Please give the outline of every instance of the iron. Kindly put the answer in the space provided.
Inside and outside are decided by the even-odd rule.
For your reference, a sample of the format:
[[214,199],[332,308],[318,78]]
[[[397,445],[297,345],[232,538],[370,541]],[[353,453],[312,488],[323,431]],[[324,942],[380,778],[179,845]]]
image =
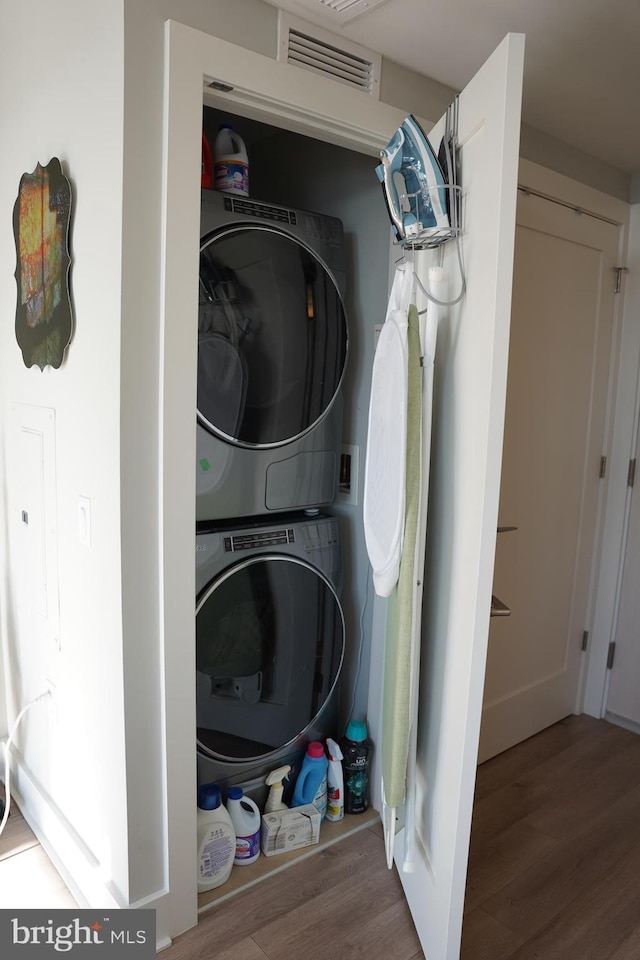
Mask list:
[[[398,242],[412,241],[450,229],[446,198],[447,188],[441,167],[428,139],[413,115],[408,115],[380,154],[382,162],[374,169],[382,186],[390,218]],[[404,182],[404,193],[399,193],[396,178],[398,174]]]

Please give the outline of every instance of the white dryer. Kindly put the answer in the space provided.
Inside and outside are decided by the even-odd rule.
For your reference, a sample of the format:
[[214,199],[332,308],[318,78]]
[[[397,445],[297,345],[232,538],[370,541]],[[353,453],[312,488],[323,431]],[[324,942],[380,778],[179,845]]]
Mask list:
[[200,268],[197,415],[196,514],[198,521],[258,515],[324,505],[336,498],[342,426],[341,388],[347,356],[348,331],[344,307],[345,259],[342,222],[335,218],[206,190],[202,194]]
[[239,783],[259,802],[265,801],[264,775],[287,762],[297,771],[309,740],[337,737],[339,684],[345,645],[344,617],[339,597],[342,573],[338,519],[322,514],[312,518],[284,513],[276,519],[229,524],[199,531],[196,540],[196,675],[198,782],[219,782],[225,787]]

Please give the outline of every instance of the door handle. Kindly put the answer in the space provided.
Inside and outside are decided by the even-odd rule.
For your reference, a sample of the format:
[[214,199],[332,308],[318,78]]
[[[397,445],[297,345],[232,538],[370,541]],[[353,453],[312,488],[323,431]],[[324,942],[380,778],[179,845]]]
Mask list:
[[491,608],[490,615],[491,617],[498,616],[503,617],[510,616],[511,612],[510,608],[494,595],[491,596]]
[[[492,593],[491,602],[491,607],[490,616],[511,616],[511,609],[494,595]],[[510,525],[506,526],[497,526],[497,534],[503,533],[517,531],[519,527],[515,526]]]

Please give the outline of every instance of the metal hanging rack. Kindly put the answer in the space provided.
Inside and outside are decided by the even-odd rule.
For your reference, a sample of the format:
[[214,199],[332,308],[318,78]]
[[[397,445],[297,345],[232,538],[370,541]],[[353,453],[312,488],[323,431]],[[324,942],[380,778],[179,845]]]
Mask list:
[[[444,301],[434,297],[415,273],[415,280],[417,285],[427,299],[438,306],[453,306],[462,300],[466,292],[466,282],[460,241],[461,225],[462,188],[459,183],[460,168],[459,155],[457,151],[458,101],[457,96],[447,109],[444,142],[447,161],[447,175],[450,182],[443,186],[449,193],[449,208],[450,228],[446,230],[438,230],[436,235],[432,229],[413,238],[406,238],[395,242],[403,247],[403,255],[397,263],[407,258],[407,250],[416,251],[427,249],[441,248],[438,258],[438,265],[442,266],[444,255],[443,244],[451,239],[455,239],[457,257],[461,281],[460,290],[454,298]],[[418,311],[421,315],[427,312],[425,308]],[[441,186],[433,189],[443,189]],[[420,195],[414,193],[414,198]]]

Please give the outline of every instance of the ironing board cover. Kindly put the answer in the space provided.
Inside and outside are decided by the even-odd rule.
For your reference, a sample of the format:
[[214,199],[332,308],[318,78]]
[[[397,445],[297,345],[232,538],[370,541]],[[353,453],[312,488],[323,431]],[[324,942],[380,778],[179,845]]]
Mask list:
[[[403,805],[405,810],[403,873],[415,870],[417,782],[416,762],[418,735],[418,716],[422,609],[433,402],[434,369],[438,323],[438,307],[430,300],[424,322],[413,306],[409,312],[408,349],[408,401],[405,528],[403,553],[398,584],[390,597],[387,610],[383,712],[382,760],[383,776],[382,788],[383,802],[382,815],[387,863],[391,870],[393,864],[396,828],[396,807]],[[430,286],[435,299],[444,301],[447,293],[441,267],[429,269]]]
[[384,324],[380,333],[373,364],[364,483],[363,514],[365,541],[373,573],[374,589],[379,596],[388,597],[398,579],[404,531],[405,497],[405,457],[407,418],[407,313],[413,289],[413,264],[406,262],[396,269]]

